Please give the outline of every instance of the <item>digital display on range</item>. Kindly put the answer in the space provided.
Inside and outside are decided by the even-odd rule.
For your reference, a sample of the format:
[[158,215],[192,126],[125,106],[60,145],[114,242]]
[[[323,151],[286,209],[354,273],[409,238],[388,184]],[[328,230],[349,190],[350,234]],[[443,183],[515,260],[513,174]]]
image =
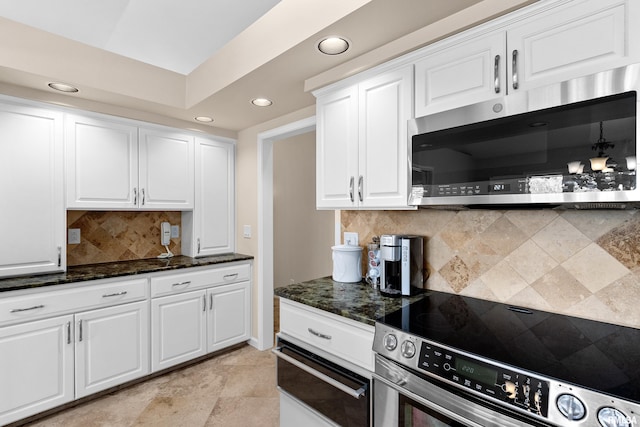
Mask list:
[[508,183],[493,183],[489,185],[489,193],[503,193],[501,192],[510,193],[511,191],[511,185]]
[[496,385],[497,383],[498,372],[494,370],[466,360],[459,358],[455,358],[455,370],[460,374],[470,379],[492,386]]

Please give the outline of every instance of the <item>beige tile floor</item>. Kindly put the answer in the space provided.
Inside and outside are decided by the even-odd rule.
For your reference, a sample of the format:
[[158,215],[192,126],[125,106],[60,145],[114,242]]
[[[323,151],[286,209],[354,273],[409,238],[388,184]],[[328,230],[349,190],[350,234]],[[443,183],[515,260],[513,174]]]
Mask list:
[[148,426],[160,427],[243,426],[279,426],[279,401],[275,383],[275,358],[270,351],[259,351],[248,345],[234,350],[167,374],[101,397],[26,425],[30,427],[89,427],[94,426],[109,427]]

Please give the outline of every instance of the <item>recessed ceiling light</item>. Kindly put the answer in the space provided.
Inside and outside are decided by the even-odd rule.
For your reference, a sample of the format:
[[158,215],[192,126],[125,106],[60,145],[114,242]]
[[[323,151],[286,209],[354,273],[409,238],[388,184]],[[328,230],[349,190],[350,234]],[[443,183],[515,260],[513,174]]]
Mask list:
[[56,90],[64,92],[73,93],[79,92],[78,88],[75,87],[68,84],[55,82],[53,82],[48,84],[49,87]]
[[212,118],[208,116],[198,116],[194,118],[196,121],[204,123],[210,123],[214,121],[213,118]]
[[260,107],[265,107],[270,106],[274,103],[269,99],[265,98],[255,98],[251,100],[251,102],[252,104]]
[[343,37],[337,36],[329,36],[319,41],[316,46],[319,51],[327,55],[337,55],[341,54],[345,52],[349,49],[350,45],[349,41]]

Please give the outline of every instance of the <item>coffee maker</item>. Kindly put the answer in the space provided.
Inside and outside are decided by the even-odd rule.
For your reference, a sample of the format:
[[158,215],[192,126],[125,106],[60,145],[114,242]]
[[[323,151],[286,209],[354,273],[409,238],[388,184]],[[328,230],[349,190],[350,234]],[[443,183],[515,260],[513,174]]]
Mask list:
[[424,291],[423,248],[423,238],[419,236],[407,235],[382,235],[380,238],[380,290],[382,294],[393,297],[414,295]]

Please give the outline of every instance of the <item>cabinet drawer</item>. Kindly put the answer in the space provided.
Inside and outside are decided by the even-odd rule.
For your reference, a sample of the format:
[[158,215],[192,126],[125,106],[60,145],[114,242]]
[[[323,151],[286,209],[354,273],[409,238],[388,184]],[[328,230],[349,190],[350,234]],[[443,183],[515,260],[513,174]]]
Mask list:
[[219,285],[246,281],[250,279],[250,268],[249,264],[238,264],[222,267],[208,268],[176,274],[151,277],[151,296],[154,297],[172,294]]
[[61,290],[54,290],[0,299],[0,325],[8,324],[70,312],[76,312],[88,309],[125,303],[145,299],[148,295],[148,279],[140,279],[104,282],[100,281],[87,282],[73,288]]
[[282,332],[302,340],[327,352],[349,361],[370,371],[374,371],[374,357],[372,349],[374,334],[374,327],[367,325],[336,315],[283,299],[280,299],[280,328]]

